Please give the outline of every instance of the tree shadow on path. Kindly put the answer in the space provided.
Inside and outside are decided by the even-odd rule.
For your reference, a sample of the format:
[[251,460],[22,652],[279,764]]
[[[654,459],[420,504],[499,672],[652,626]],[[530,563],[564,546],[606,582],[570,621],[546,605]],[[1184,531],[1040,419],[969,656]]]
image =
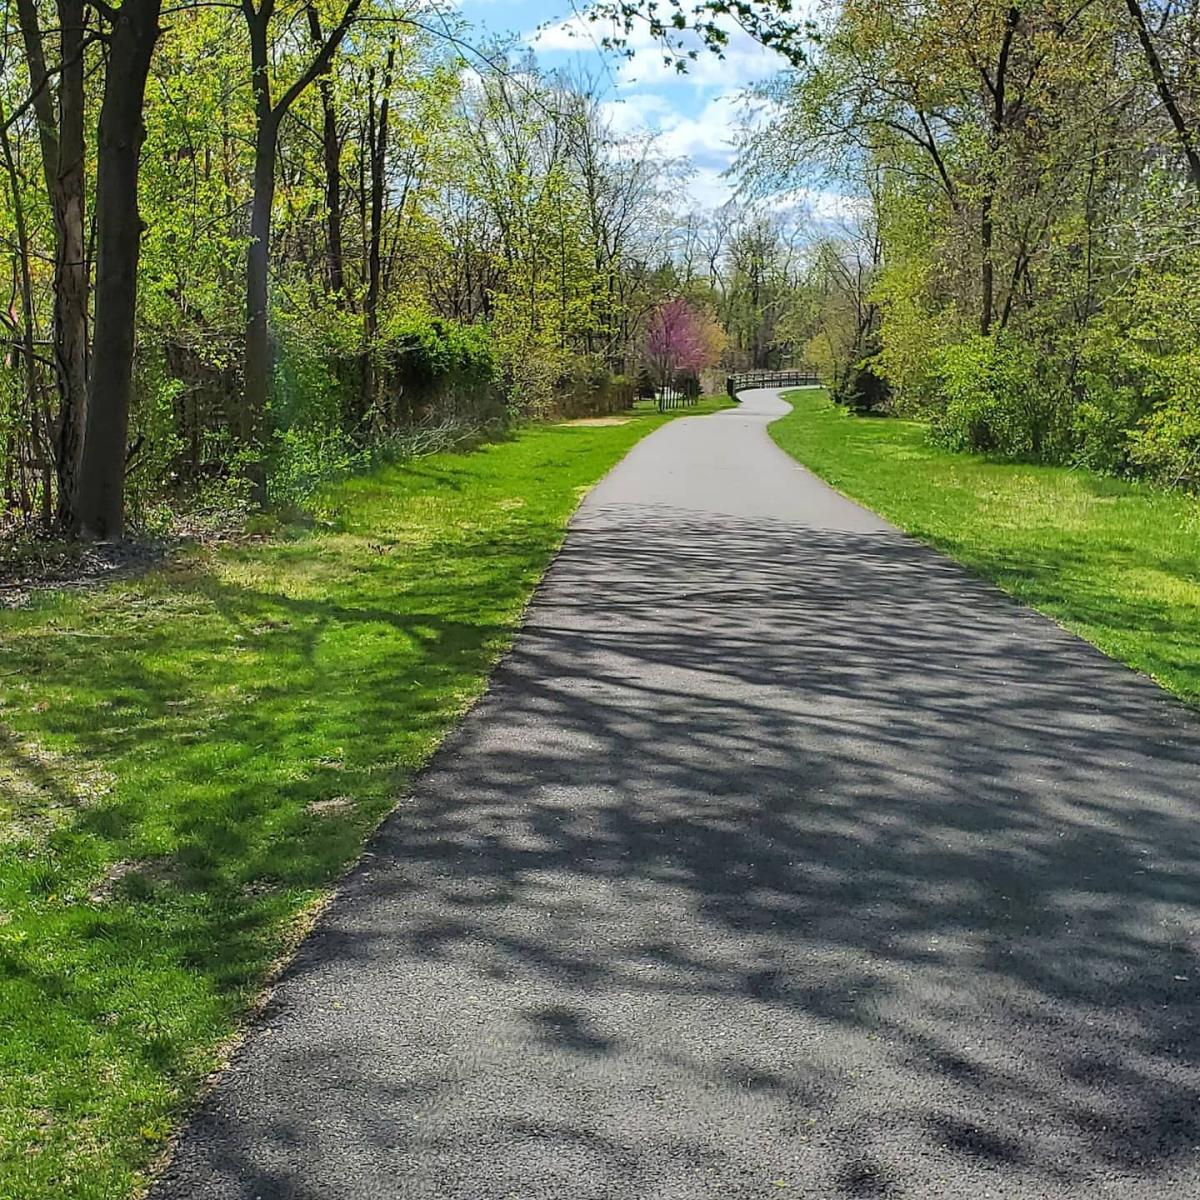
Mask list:
[[933,553],[894,534],[817,531],[772,523],[615,510],[580,523],[542,588],[522,635],[487,695],[388,822],[285,978],[260,1027],[191,1128],[157,1196],[639,1197],[1193,1196],[1200,1152],[1200,725],[1159,690]]

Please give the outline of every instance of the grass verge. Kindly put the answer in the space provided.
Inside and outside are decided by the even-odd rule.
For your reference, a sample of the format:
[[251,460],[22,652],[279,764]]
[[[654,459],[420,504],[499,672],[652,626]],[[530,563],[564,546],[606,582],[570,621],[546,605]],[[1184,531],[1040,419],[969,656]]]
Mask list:
[[0,1196],[7,1200],[113,1200],[134,1193],[279,958],[287,954],[320,901],[456,719],[480,693],[582,494],[646,433],[673,418],[726,406],[714,399],[680,414],[639,411],[624,425],[537,427],[472,452],[431,456],[340,483],[323,495],[326,524],[238,548],[192,552],[136,579],[98,589],[39,592],[20,609],[0,613]]
[[1191,705],[1200,705],[1200,507],[1194,498],[1079,470],[996,461],[981,456],[940,451],[928,443],[924,425],[892,418],[857,417],[833,404],[822,390],[787,392],[794,411],[770,426],[776,444],[836,488],[1050,616],[1109,655],[1146,674]]

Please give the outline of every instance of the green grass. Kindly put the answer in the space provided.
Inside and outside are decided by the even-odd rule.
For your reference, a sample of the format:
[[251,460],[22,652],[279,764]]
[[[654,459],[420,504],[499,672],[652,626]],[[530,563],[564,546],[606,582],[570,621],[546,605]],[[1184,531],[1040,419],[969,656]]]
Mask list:
[[340,483],[323,497],[328,525],[222,551],[194,551],[141,578],[99,589],[39,593],[26,608],[0,614],[0,1199],[112,1200],[132,1194],[257,997],[273,965],[292,948],[317,905],[459,715],[478,697],[582,493],[647,432],[674,417],[725,406],[715,399],[678,415],[640,411],[625,425],[539,427],[469,453],[434,456]]
[[772,436],[783,449],[842,491],[1064,625],[1115,658],[1147,674],[1188,703],[1200,706],[1200,506],[1194,498],[1079,470],[995,461],[980,456],[943,452],[929,445],[923,425],[891,418],[858,417],[832,404],[823,391],[789,392],[794,411],[771,426]]

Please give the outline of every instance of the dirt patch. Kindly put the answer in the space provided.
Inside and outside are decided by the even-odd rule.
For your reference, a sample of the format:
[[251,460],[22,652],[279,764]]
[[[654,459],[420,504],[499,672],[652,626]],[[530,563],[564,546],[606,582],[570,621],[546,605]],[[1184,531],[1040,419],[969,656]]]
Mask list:
[[94,903],[103,903],[111,900],[120,892],[124,891],[125,881],[147,885],[166,881],[174,876],[174,863],[168,855],[162,857],[133,860],[122,860],[112,865],[101,879],[89,892],[89,900]]
[[337,796],[330,798],[312,801],[306,805],[306,812],[316,815],[330,816],[341,815],[354,809],[354,800],[347,796]]
[[0,543],[0,607],[17,607],[26,603],[32,591],[47,588],[83,587],[134,577],[163,562],[172,546],[164,540],[128,540],[111,543],[71,543],[32,540],[21,542]]

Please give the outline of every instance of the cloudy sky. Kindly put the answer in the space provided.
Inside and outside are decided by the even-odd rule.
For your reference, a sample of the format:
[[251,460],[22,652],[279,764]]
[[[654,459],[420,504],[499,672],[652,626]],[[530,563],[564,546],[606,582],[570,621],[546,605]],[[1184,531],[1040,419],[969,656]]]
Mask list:
[[683,76],[663,62],[662,53],[644,32],[633,37],[630,44],[637,51],[632,59],[602,54],[599,45],[605,29],[578,17],[569,0],[463,0],[458,9],[475,28],[496,34],[516,34],[533,47],[545,68],[565,68],[598,82],[615,129],[628,132],[650,129],[659,134],[662,150],[671,157],[686,158],[693,164],[690,207],[712,207],[729,198],[732,184],[720,176],[732,160],[731,140],[739,106],[738,94],[749,85],[775,73],[784,61],[739,31],[733,32],[723,60],[704,51]]

